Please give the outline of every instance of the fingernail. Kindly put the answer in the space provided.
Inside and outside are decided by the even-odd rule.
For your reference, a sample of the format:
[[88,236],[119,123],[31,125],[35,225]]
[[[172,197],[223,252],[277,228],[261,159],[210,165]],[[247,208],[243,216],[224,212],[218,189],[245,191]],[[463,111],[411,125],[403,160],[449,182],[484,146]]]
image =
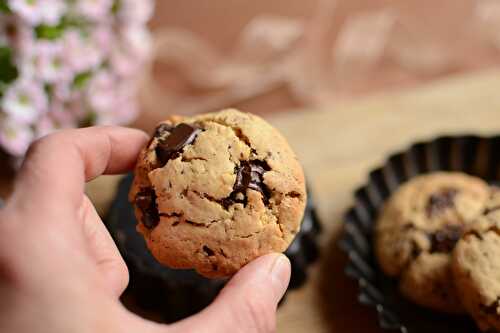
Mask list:
[[277,255],[270,272],[273,280],[280,284],[280,286],[284,293],[289,284],[291,269],[289,260],[284,254]]

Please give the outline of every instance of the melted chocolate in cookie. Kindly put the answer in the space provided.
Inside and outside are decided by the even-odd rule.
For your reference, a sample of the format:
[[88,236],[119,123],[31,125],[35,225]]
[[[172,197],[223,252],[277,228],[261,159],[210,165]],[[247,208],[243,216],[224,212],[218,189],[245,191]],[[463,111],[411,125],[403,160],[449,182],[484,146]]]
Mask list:
[[242,203],[246,205],[247,201],[246,194],[247,189],[258,191],[262,194],[263,200],[266,204],[268,204],[271,193],[267,186],[264,183],[263,177],[265,172],[271,169],[265,161],[254,160],[252,161],[242,161],[239,167],[236,168],[236,180],[233,187],[233,191],[229,197],[223,200],[222,204],[226,209],[234,203]]
[[491,207],[492,208],[487,208],[485,209],[483,214],[486,215],[487,215],[495,211],[500,210],[500,204],[499,206]]
[[163,166],[171,159],[176,158],[180,153],[184,147],[193,143],[198,135],[202,130],[187,124],[182,123],[173,128],[166,124],[160,125],[156,131],[155,136],[160,137],[165,131],[170,132],[170,135],[164,139],[160,139],[155,151],[159,162]]
[[427,216],[432,217],[438,214],[442,211],[448,208],[454,207],[454,199],[458,192],[456,189],[446,189],[438,193],[431,195],[428,201],[426,208]]
[[463,227],[456,225],[449,225],[434,233],[429,235],[431,243],[431,247],[430,252],[433,253],[439,252],[443,253],[447,253],[451,252],[462,235],[463,231]]
[[139,192],[138,192],[135,198],[135,202],[136,206],[140,209],[142,213],[142,217],[141,221],[145,227],[151,229],[157,226],[159,222],[159,214],[156,202],[156,194],[152,187],[144,188]]
[[482,312],[489,315],[497,315],[498,317],[498,313],[497,311],[500,301],[498,298],[497,300],[492,303],[493,304],[487,305],[481,304],[479,305]]

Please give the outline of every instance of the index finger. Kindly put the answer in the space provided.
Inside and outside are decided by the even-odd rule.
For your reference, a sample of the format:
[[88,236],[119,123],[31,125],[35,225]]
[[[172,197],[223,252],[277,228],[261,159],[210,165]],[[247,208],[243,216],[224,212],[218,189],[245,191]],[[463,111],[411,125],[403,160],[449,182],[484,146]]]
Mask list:
[[114,174],[124,172],[132,168],[142,147],[146,144],[147,136],[144,132],[133,129],[118,127],[93,127],[82,129],[64,130],[40,139],[31,146],[21,168],[11,201],[21,200],[27,204],[31,201],[36,201],[38,206],[49,200],[53,202],[66,202],[77,208],[81,201],[85,182],[90,180],[102,174]]

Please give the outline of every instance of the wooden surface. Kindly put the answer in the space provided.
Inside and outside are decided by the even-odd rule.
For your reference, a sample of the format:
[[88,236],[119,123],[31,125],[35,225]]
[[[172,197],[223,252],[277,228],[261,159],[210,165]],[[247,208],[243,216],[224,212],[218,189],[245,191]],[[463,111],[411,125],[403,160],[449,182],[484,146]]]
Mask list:
[[[356,285],[343,275],[345,258],[336,248],[336,239],[341,226],[343,212],[350,206],[353,190],[364,182],[369,171],[382,163],[388,154],[406,147],[416,140],[428,139],[443,134],[466,133],[487,134],[500,133],[500,71],[485,73],[450,79],[404,93],[374,97],[369,99],[319,110],[306,110],[269,117],[270,121],[284,133],[302,161],[318,204],[325,231],[322,240],[322,256],[320,262],[312,268],[310,280],[305,287],[290,294],[285,303],[278,311],[278,332],[380,332],[373,311],[357,304]],[[106,209],[116,178],[102,178],[89,186],[89,191],[100,210]]]

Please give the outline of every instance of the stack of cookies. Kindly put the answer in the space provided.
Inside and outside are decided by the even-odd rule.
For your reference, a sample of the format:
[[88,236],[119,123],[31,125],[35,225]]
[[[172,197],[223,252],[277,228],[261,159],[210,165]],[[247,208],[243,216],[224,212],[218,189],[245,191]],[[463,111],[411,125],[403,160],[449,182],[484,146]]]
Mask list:
[[375,249],[378,262],[385,274],[398,279],[401,293],[416,304],[438,311],[455,314],[468,313],[473,317],[482,331],[500,331],[500,189],[490,186],[481,179],[460,173],[438,172],[417,177],[402,185],[387,201],[377,221],[375,237]]

